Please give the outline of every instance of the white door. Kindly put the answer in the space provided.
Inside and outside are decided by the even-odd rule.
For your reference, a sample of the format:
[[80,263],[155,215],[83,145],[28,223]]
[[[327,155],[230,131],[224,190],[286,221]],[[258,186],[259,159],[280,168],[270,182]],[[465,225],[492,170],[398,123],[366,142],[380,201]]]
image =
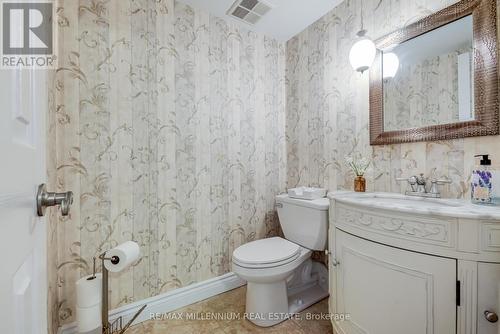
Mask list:
[[35,197],[38,184],[45,182],[45,127],[44,120],[48,105],[48,96],[45,70],[12,70],[0,69],[0,255],[0,333],[11,334],[32,334],[47,333],[47,306],[46,251],[46,222],[37,216],[35,206]]
[[353,334],[358,333],[381,334],[449,334],[456,333],[456,260],[432,256],[398,249],[362,239],[336,229],[336,258],[339,263],[337,267],[336,294],[336,312],[350,315],[349,320],[336,323],[344,333]]
[[478,322],[477,327],[477,334],[500,334],[500,327],[498,318],[500,314],[500,264],[488,263],[478,263],[478,295],[477,300],[478,304],[477,315]]

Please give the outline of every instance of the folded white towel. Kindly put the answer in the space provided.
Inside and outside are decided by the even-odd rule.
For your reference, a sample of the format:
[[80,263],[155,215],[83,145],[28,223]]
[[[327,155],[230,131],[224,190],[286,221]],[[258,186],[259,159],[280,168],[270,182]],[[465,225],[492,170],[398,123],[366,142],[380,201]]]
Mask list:
[[305,187],[296,187],[298,188],[294,188],[288,189],[288,196],[292,198],[311,200],[322,198],[326,196],[327,191],[325,188]]

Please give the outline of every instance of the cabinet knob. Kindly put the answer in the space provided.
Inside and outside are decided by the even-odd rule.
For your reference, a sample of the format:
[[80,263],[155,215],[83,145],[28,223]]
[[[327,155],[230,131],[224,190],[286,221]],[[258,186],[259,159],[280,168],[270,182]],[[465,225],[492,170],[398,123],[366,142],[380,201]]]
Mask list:
[[483,312],[485,313],[484,314],[485,318],[488,322],[495,323],[498,321],[498,315],[494,312],[487,310]]

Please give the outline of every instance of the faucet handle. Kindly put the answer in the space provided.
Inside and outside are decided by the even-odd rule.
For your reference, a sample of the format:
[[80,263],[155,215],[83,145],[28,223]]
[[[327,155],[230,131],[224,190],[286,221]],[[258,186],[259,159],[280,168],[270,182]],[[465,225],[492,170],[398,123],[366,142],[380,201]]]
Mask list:
[[411,185],[413,185],[417,183],[417,176],[411,176],[409,177],[397,177],[394,179],[398,182],[402,182],[403,181],[407,182]]
[[415,176],[411,176],[407,178],[396,178],[394,179],[398,182],[400,182],[404,181],[408,183],[407,190],[407,192],[412,192],[416,191],[417,177]]
[[452,182],[451,180],[447,179],[434,179],[430,182],[442,185],[443,184],[451,184]]
[[431,182],[431,187],[429,192],[432,194],[436,194],[436,195],[440,196],[440,191],[439,193],[438,185],[451,184],[452,182],[451,180],[445,179],[432,179]]

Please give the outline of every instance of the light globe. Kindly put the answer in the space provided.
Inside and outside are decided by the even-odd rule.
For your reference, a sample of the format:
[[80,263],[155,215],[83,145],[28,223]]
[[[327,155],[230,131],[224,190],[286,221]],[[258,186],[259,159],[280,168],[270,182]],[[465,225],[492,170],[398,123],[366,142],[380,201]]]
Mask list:
[[365,36],[365,31],[360,31],[358,34],[359,39],[355,42],[350,51],[349,56],[349,60],[353,69],[362,73],[370,68],[375,58],[376,54],[376,49],[375,45],[372,40]]

